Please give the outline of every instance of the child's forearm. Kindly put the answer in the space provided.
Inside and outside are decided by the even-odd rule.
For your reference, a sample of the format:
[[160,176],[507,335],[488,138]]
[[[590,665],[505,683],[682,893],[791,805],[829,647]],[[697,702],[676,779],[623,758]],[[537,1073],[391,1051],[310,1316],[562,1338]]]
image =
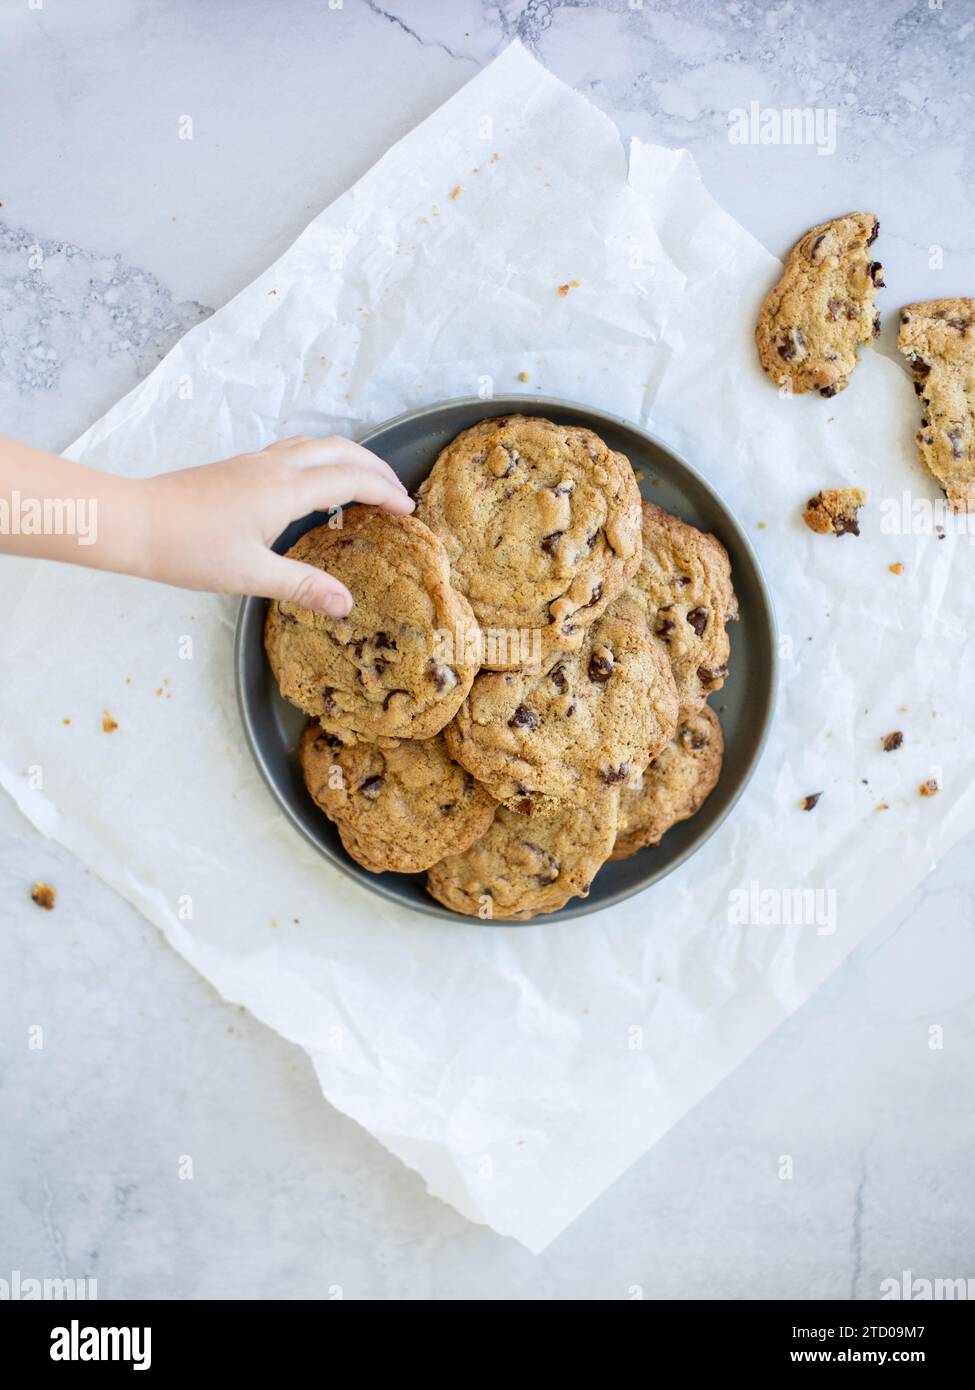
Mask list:
[[150,515],[145,483],[101,472],[0,436],[0,552],[38,558],[52,559],[111,571],[144,574],[149,535]]

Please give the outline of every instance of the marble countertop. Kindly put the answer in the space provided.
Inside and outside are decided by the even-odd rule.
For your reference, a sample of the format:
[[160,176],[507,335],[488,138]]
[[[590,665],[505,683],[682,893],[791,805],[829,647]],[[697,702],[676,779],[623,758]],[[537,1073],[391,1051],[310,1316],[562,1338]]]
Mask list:
[[[878,1298],[883,1278],[975,1276],[975,1198],[970,1180],[971,1076],[975,1070],[975,882],[964,842],[810,1002],[539,1257],[457,1215],[360,1128],[324,1103],[306,1056],[219,998],[130,906],[34,828],[0,794],[0,1039],[0,1276],[95,1277],[104,1297],[332,1297],[385,1299]],[[241,0],[159,6],[148,0],[93,0],[84,6],[4,7],[0,23],[8,70],[0,97],[6,156],[0,176],[0,428],[44,447],[61,448],[145,374],[182,334],[260,272],[321,208],[516,36],[631,135],[691,149],[713,194],[778,255],[807,225],[855,207],[876,210],[883,225],[885,264],[897,266],[899,301],[974,291],[972,15],[959,0],[816,0],[642,0],[386,0]],[[728,143],[728,112],[754,103],[836,111],[836,151]],[[36,878],[58,885],[57,911],[42,913],[27,896]],[[51,269],[39,291],[23,275],[35,246]],[[46,1046],[28,1047],[29,1028],[41,1023]],[[193,1156],[193,1181],[180,1179],[182,1155]],[[944,1029],[943,1048],[928,1046],[932,1026]],[[792,1180],[780,1178],[782,1156],[793,1158]]]

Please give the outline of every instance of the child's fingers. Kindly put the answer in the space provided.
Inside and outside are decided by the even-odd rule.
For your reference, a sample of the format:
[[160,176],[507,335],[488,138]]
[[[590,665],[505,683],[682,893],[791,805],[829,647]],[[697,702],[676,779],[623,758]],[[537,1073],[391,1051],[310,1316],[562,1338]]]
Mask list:
[[355,442],[340,436],[332,436],[318,439],[299,436],[273,447],[286,450],[289,464],[302,469],[320,466],[339,466],[356,467],[375,472],[391,481],[398,488],[405,489],[390,466],[375,454]]
[[353,605],[353,598],[346,586],[330,574],[313,566],[266,551],[249,586],[250,591],[262,597],[293,602],[303,607],[326,613],[334,617],[346,617]]
[[303,469],[298,478],[300,504],[306,510],[327,510],[348,501],[371,503],[397,515],[408,515],[414,510],[414,503],[409,494],[399,483],[370,468],[340,464]]

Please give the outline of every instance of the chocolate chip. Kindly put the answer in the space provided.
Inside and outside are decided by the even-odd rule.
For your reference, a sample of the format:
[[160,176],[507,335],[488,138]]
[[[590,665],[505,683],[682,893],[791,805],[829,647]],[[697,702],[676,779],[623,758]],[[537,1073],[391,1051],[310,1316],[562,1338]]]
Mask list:
[[912,370],[918,377],[925,377],[931,372],[931,365],[918,356],[913,354],[910,364]]
[[437,690],[442,691],[451,686],[459,683],[459,679],[451,667],[442,667],[432,664],[432,668],[431,675]]
[[446,815],[450,814],[454,810],[455,803],[451,802],[446,804],[440,805],[439,809],[441,814]]
[[860,536],[859,521],[856,514],[837,514],[833,520],[833,532],[839,536],[850,534],[856,536]]
[[708,614],[706,608],[698,606],[687,614],[687,621],[699,639],[703,634],[708,622]]
[[692,582],[690,577],[686,576],[677,576],[676,583],[681,587],[685,587]]
[[524,815],[530,815],[533,808],[533,801],[529,798],[525,798],[516,803],[513,809],[517,812]]
[[681,742],[685,748],[691,751],[698,751],[707,746],[709,740],[705,734],[698,730],[693,730],[687,726],[682,726],[678,732]]
[[543,537],[540,543],[541,550],[550,556],[554,556],[563,532],[554,532]]
[[629,767],[628,763],[622,763],[618,769],[611,766],[600,771],[600,778],[607,785],[611,785],[625,781],[629,774]]
[[838,388],[834,385],[830,385],[819,389],[820,396],[827,399],[834,397],[837,393]]
[[814,257],[825,239],[827,233],[820,233],[812,244],[811,253]]
[[553,669],[550,673],[550,677],[558,692],[564,694],[568,688],[568,682],[565,674],[565,670],[564,666],[560,664]]
[[865,244],[868,246],[872,245],[876,241],[879,231],[879,220],[875,218],[873,229]]
[[806,351],[806,344],[802,332],[797,326],[784,331],[778,350],[781,357],[787,361],[793,360],[800,354],[804,355]]
[[953,455],[955,459],[959,459],[963,458],[962,437],[959,431],[947,431],[947,437],[951,445]]
[[463,790],[465,796],[470,796],[474,789],[474,776],[468,772],[466,772],[464,777]]
[[600,655],[594,652],[590,658],[588,669],[589,680],[595,683],[607,683],[614,671],[614,662],[611,654]]
[[728,666],[723,664],[715,667],[708,667],[703,665],[698,668],[697,673],[699,679],[703,685],[710,686],[718,683],[724,679],[728,673]]
[[335,708],[335,703],[332,697],[335,688],[325,688],[322,693],[324,712],[327,714],[333,712]]
[[885,287],[884,274],[882,263],[877,262],[872,262],[868,264],[867,273],[872,282],[875,287]]
[[904,739],[904,735],[900,730],[889,733],[883,740],[883,751],[888,752],[897,750],[903,745]]
[[830,319],[834,321],[840,318],[843,313],[846,300],[832,298],[827,301],[827,308]]
[[599,582],[594,587],[587,605],[589,607],[593,606],[600,601],[603,593],[603,586],[601,582]]
[[957,318],[952,318],[947,320],[948,325],[962,332],[964,332],[970,325],[970,321]]
[[366,778],[360,785],[358,789],[362,794],[372,799],[378,795],[384,785],[385,779],[382,775],[377,774]]
[[923,394],[924,388],[923,382],[919,380],[915,380],[913,384],[915,394],[920,397]]
[[377,649],[384,650],[397,650],[397,645],[395,641],[389,637],[385,631],[380,631],[375,634],[374,643]]
[[805,811],[810,811],[814,809],[820,799],[822,792],[818,792],[805,796],[800,803],[800,807]]
[[873,330],[874,336],[879,336],[881,329],[881,317],[878,311],[874,316],[873,325]]
[[397,688],[389,691],[385,696],[383,700],[383,709],[388,710],[390,702],[393,696],[398,693],[406,694],[408,692],[404,689]]
[[358,639],[352,643],[353,650],[356,660],[361,659],[365,639]]
[[516,708],[508,723],[509,727],[516,728],[533,729],[538,725],[538,719],[534,712],[521,702]]
[[556,881],[560,873],[560,863],[555,856],[535,845],[528,846],[543,859],[543,864],[534,876],[539,886],[543,887]]
[[675,622],[671,619],[662,619],[659,623],[655,630],[658,636],[665,639],[670,637],[675,629]]

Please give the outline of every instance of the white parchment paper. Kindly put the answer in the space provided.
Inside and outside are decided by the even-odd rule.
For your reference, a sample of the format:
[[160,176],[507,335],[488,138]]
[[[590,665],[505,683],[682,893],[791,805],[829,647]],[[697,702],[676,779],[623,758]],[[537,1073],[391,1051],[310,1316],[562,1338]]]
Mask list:
[[[132,901],[218,990],[309,1051],[326,1099],[357,1120],[463,1213],[539,1251],[810,994],[975,820],[967,715],[975,663],[964,629],[973,555],[966,538],[884,533],[882,499],[938,495],[913,462],[914,396],[901,369],[868,349],[848,391],[834,400],[782,399],[757,368],[751,337],[755,312],[779,264],[710,199],[688,154],[634,144],[628,161],[612,123],[514,46],[401,143],[310,225],[278,263],[178,345],[152,375],[77,441],[71,455],[120,473],[146,474],[229,455],[292,433],[355,432],[415,405],[493,387],[571,397],[648,424],[690,458],[731,502],[758,548],[775,596],[783,641],[779,714],[762,766],[735,813],[692,860],[645,895],[583,921],[528,930],[448,925],[395,910],[330,870],[282,819],[249,760],[236,709],[231,665],[235,602],[56,566],[4,563],[0,779],[28,816]],[[821,485],[863,485],[871,496],[860,539],[813,537],[798,520],[802,500]],[[806,924],[782,925],[792,893],[818,889]],[[881,735],[903,729],[904,748],[884,754]],[[741,892],[765,920],[740,924]],[[942,793],[922,800],[917,784],[935,774]],[[823,791],[814,813],[797,809],[801,796]],[[120,727],[102,732],[104,709]]]

